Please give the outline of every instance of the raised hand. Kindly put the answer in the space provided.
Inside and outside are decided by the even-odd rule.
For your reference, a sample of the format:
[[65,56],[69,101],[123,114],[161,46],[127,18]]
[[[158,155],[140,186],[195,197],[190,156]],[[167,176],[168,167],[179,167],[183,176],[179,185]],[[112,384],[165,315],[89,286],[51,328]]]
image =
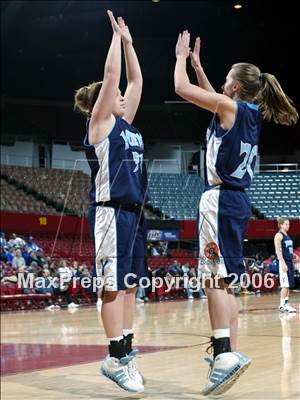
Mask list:
[[188,31],[186,30],[181,34],[179,34],[178,39],[176,46],[175,53],[176,53],[176,57],[181,56],[188,58],[190,53],[190,46],[189,48],[190,40],[190,35]]
[[117,17],[118,25],[121,31],[121,35],[123,42],[128,44],[132,44],[133,41],[129,29],[124,20],[122,17]]
[[107,9],[107,13],[110,19],[112,27],[114,33],[121,35],[122,35],[122,33],[121,29],[118,24],[117,21],[116,21],[112,11],[108,10]]
[[197,37],[195,41],[195,43],[193,53],[191,50],[190,53],[191,63],[193,68],[198,68],[201,66],[200,57],[200,52],[201,42],[200,37]]

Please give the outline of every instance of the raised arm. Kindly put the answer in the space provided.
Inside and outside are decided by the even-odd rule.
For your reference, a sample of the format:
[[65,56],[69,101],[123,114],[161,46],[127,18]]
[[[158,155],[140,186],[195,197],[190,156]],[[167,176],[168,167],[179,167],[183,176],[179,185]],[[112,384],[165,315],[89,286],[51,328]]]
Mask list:
[[121,71],[121,31],[111,11],[107,11],[112,25],[113,33],[111,44],[107,56],[104,71],[104,76],[101,88],[97,99],[93,108],[89,128],[89,140],[90,144],[95,144],[104,139],[111,129],[114,123],[115,119],[112,113],[119,89],[118,90]]
[[124,51],[126,68],[127,86],[124,97],[125,101],[125,109],[124,118],[128,123],[132,123],[138,108],[140,101],[142,90],[143,82],[142,75],[137,56],[135,50],[133,46],[133,41],[127,25],[122,17],[118,17],[118,24],[121,30],[123,47]]
[[192,67],[194,68],[199,86],[200,87],[206,90],[211,92],[215,92],[214,88],[211,85],[207,77],[206,76],[200,61],[200,54],[201,42],[200,37],[196,37],[195,43],[193,52],[190,51],[190,55]]
[[176,47],[176,56],[177,58],[174,75],[175,91],[179,96],[190,102],[195,104],[200,107],[219,115],[222,126],[225,130],[231,128],[234,122],[237,107],[236,102],[225,95],[203,89],[195,85],[191,84],[186,71],[186,61],[190,52],[189,44],[190,38],[188,31],[185,31],[179,35]]

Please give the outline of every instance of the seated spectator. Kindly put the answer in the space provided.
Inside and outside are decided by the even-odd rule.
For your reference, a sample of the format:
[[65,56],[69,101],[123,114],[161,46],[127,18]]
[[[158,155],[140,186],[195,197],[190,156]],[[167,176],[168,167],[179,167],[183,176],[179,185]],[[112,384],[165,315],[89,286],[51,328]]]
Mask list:
[[27,246],[33,250],[33,251],[38,252],[36,251],[40,250],[40,247],[37,245],[32,236],[29,236],[27,243]]
[[162,255],[161,250],[158,243],[156,244],[154,244],[151,250],[151,256],[160,256]]
[[42,276],[44,279],[44,287],[40,288],[36,288],[35,291],[36,293],[43,294],[50,293],[52,296],[54,293],[54,288],[52,284],[53,280],[53,277],[51,280],[50,270],[46,268],[44,268],[43,271]]
[[25,260],[22,256],[21,251],[20,249],[17,249],[15,253],[15,255],[12,260],[12,265],[14,269],[18,269],[18,267],[25,266],[26,264]]
[[0,234],[0,246],[4,248],[8,247],[7,246],[7,242],[6,239],[5,234],[6,233],[2,232]]
[[25,246],[26,244],[26,242],[20,237],[19,237],[14,233],[13,233],[11,238],[8,243],[8,246],[11,247],[17,247],[21,248]]
[[5,262],[3,263],[7,262],[7,252],[4,246],[0,245],[0,261]]
[[183,276],[184,274],[178,261],[176,260],[174,260],[173,264],[172,264],[168,267],[167,272],[171,275],[175,277],[176,276]]

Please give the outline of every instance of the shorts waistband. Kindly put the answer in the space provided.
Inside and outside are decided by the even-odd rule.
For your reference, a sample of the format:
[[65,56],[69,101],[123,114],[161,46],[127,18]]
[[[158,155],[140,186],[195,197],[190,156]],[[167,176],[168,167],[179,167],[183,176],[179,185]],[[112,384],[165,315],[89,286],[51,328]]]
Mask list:
[[205,191],[212,190],[210,189],[226,190],[230,190],[234,191],[245,192],[245,190],[244,188],[240,188],[223,184],[219,184],[221,185],[209,186],[207,187]]
[[142,205],[137,203],[123,203],[115,201],[108,201],[104,202],[100,202],[96,203],[96,206],[109,207],[126,211],[134,212],[137,214],[139,214],[142,210]]

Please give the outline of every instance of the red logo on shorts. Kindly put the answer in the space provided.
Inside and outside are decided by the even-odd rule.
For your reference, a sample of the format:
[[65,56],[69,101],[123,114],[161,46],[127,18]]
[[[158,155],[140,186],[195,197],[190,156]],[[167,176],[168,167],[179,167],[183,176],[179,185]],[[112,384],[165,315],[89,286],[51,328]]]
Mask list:
[[204,249],[204,253],[206,257],[210,260],[215,260],[219,259],[219,250],[218,245],[214,242],[210,242],[208,243],[207,243]]

